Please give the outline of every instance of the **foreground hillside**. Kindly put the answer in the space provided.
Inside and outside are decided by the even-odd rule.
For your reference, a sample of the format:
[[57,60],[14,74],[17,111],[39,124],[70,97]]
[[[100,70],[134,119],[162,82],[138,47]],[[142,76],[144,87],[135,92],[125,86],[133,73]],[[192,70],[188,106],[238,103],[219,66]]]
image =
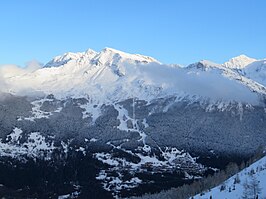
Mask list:
[[211,198],[220,199],[232,198],[236,199],[247,198],[256,198],[257,194],[259,198],[266,198],[266,157],[263,157],[263,158],[256,162],[230,178],[223,183],[216,187],[211,189],[203,194],[196,195],[194,198],[197,199],[207,199]]

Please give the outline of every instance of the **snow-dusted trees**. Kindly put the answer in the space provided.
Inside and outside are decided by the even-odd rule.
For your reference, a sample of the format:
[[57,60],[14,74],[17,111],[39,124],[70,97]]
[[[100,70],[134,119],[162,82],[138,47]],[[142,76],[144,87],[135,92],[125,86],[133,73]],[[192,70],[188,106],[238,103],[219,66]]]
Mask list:
[[244,187],[242,198],[245,199],[254,199],[258,198],[258,196],[261,192],[261,188],[259,182],[254,174],[250,175],[249,174],[249,179],[246,179],[244,183],[243,184],[243,189]]

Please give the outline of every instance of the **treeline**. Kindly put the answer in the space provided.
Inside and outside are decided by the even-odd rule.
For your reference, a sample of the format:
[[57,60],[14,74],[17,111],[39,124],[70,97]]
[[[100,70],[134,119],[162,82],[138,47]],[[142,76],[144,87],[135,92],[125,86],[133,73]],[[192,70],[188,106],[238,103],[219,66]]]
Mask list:
[[[130,199],[162,199],[160,198],[169,199],[185,199],[189,198],[193,199],[193,196],[199,194],[203,195],[204,193],[217,186],[221,184],[220,189],[222,191],[227,187],[223,186],[223,182],[234,175],[263,157],[265,155],[264,151],[264,147],[259,147],[254,155],[247,160],[248,161],[243,161],[240,165],[236,165],[238,164],[232,162],[228,164],[224,170],[221,170],[216,172],[212,175],[208,175],[207,177],[196,180],[192,183],[183,185],[183,186],[160,192],[156,194],[146,194],[140,197],[133,197]],[[234,181],[236,181],[233,183],[240,183],[239,177],[237,175]]]

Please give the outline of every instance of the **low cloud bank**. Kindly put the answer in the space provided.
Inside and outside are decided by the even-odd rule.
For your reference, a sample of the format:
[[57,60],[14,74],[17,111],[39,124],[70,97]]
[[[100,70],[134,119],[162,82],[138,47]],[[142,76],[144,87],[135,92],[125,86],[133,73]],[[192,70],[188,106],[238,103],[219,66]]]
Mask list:
[[7,92],[11,89],[10,85],[8,84],[6,80],[15,76],[23,75],[29,73],[31,73],[41,68],[42,68],[42,64],[35,60],[34,60],[27,62],[25,66],[23,67],[16,65],[9,64],[1,65],[0,66],[0,93]]
[[248,87],[234,80],[230,80],[229,78],[224,76],[217,72],[213,71],[190,71],[184,68],[175,68],[167,67],[160,65],[148,65],[140,69],[143,70],[139,73],[142,75],[143,80],[152,84],[164,85],[165,90],[169,90],[169,92],[183,92],[187,93],[191,95],[196,95],[216,100],[220,100],[245,102],[253,104],[257,104],[259,100],[257,94],[250,91]]

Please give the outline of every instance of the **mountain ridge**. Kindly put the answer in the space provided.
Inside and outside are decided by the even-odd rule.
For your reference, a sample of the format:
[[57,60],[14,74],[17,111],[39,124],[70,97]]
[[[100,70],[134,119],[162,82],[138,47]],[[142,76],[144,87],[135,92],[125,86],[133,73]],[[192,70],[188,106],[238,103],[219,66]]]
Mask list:
[[[84,52],[74,53],[66,53],[60,56],[57,56],[50,61],[42,68],[26,74],[13,76],[5,79],[5,83],[8,85],[6,91],[10,91],[14,94],[37,93],[43,93],[43,95],[53,94],[58,97],[64,98],[70,96],[80,96],[89,95],[96,100],[100,101],[108,99],[115,100],[124,100],[132,97],[136,97],[140,99],[149,100],[161,97],[174,95],[182,97],[187,96],[198,96],[198,98],[208,98],[218,100],[224,100],[228,101],[232,100],[258,104],[255,95],[262,95],[266,94],[265,85],[256,83],[251,79],[235,70],[227,67],[223,64],[218,64],[205,60],[192,64],[187,67],[174,67],[171,65],[163,64],[151,57],[137,54],[131,54],[110,48],[106,48],[99,52],[96,52],[90,49]],[[245,59],[250,59],[244,56],[238,56],[236,60]],[[221,89],[225,93],[219,94]],[[236,97],[233,93],[237,93]]]
[[229,68],[236,69],[241,69],[245,68],[245,67],[253,62],[258,61],[257,59],[251,58],[243,54],[240,55],[232,58],[231,59],[223,64],[222,65]]
[[[98,61],[97,60],[101,62],[100,59],[101,59],[103,63],[110,61],[111,61],[110,58],[119,58],[114,56],[119,56],[122,58],[130,59],[134,59],[139,61],[154,62],[160,62],[155,59],[151,57],[138,54],[130,54],[122,51],[107,47],[104,48],[104,49],[99,52],[97,52],[91,49],[89,49],[84,52],[79,52],[75,53],[71,52],[64,53],[63,55],[59,55],[55,57],[44,66],[45,67],[57,67],[66,64],[67,62],[72,60],[81,61],[81,59],[86,59],[94,61]],[[109,58],[109,60],[106,60],[106,58]]]

